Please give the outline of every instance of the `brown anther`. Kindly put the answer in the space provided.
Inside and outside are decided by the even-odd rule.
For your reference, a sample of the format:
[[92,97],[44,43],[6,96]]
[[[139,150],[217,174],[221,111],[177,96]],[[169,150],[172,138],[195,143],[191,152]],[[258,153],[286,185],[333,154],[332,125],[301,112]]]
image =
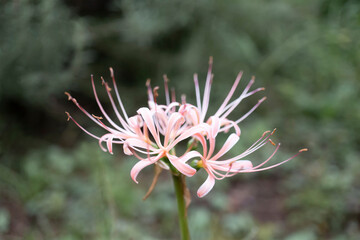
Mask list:
[[261,90],[259,91],[264,91],[266,89],[263,87],[259,89]]
[[67,112],[65,112],[67,115],[68,116],[67,120],[68,122],[71,118],[70,114]]
[[109,70],[110,70],[110,74],[111,78],[114,78],[114,72],[112,67],[110,67]]
[[109,86],[107,82],[105,81],[103,77],[101,77],[102,83],[102,85],[105,85],[107,91],[110,92],[112,90]]
[[186,95],[184,94],[182,94],[181,97],[182,104],[186,104]]
[[155,103],[158,96],[159,96],[158,92],[159,86],[155,86],[157,87],[154,87],[153,92]]
[[265,131],[262,136],[263,137],[268,133],[270,133],[270,131]]
[[212,86],[214,75],[214,74],[211,74],[210,83]]
[[271,135],[273,135],[276,131],[277,129],[276,128],[272,131]]
[[163,77],[165,82],[169,82],[169,80],[166,74],[164,74]]
[[300,149],[299,152],[305,152],[309,150],[306,148],[302,148],[304,149]]
[[173,88],[171,88],[171,96],[172,102],[176,102],[176,96],[175,89]]
[[270,139],[269,138],[269,142],[274,146],[277,145]]
[[151,79],[147,79],[146,82],[146,86],[149,87],[150,85]]
[[92,115],[93,117],[99,120],[100,120],[104,119],[100,116],[97,116],[93,114]]
[[210,56],[209,59],[209,64],[213,64],[213,56]]
[[268,97],[264,97],[262,98],[257,102],[262,102],[266,100],[267,98]]
[[69,101],[73,99],[71,95],[67,92],[64,92],[66,96],[67,94],[68,98]]

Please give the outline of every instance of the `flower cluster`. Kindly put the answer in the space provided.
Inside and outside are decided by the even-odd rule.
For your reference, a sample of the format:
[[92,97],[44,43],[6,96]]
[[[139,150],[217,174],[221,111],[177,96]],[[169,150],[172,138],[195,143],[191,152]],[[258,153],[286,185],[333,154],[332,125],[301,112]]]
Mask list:
[[[197,193],[199,197],[204,197],[213,187],[216,181],[239,173],[263,171],[280,165],[292,159],[307,149],[302,149],[292,157],[284,161],[267,167],[263,167],[274,155],[279,148],[280,144],[275,144],[270,138],[276,130],[264,132],[260,138],[244,152],[236,156],[229,158],[223,157],[239,140],[241,133],[238,124],[251,114],[266,98],[262,98],[248,112],[238,119],[232,120],[227,117],[245,98],[265,89],[261,88],[250,90],[254,82],[254,78],[252,78],[240,95],[232,100],[233,96],[242,76],[242,72],[239,73],[231,89],[221,105],[214,115],[207,116],[211,89],[213,77],[212,72],[212,58],[210,58],[208,71],[203,96],[201,98],[198,76],[194,74],[196,101],[195,105],[186,102],[186,98],[182,95],[180,103],[176,100],[175,91],[169,91],[168,80],[164,74],[164,84],[166,104],[157,103],[158,93],[158,87],[152,88],[149,80],[147,81],[148,107],[141,107],[134,116],[128,116],[120,97],[115,80],[113,69],[109,68],[116,99],[112,96],[112,90],[107,82],[102,78],[102,83],[105,88],[117,119],[118,123],[114,122],[106,112],[98,97],[93,77],[91,75],[91,81],[96,101],[102,113],[102,118],[89,113],[67,92],[68,98],[85,114],[108,133],[101,136],[97,136],[91,133],[84,128],[66,112],[69,118],[85,132],[98,140],[101,149],[113,154],[113,144],[122,144],[124,153],[135,156],[139,160],[131,170],[131,177],[137,184],[137,177],[140,171],[147,166],[155,164],[164,169],[170,169],[190,177],[202,168],[207,172],[208,176],[206,180],[200,187]],[[269,143],[275,145],[275,149],[269,158],[257,166],[253,166],[252,162],[243,158]],[[216,138],[219,133],[229,134],[223,146],[216,152]],[[177,155],[174,148],[180,143],[185,141],[189,142],[188,147],[184,154]],[[108,123],[102,121],[104,116]]]

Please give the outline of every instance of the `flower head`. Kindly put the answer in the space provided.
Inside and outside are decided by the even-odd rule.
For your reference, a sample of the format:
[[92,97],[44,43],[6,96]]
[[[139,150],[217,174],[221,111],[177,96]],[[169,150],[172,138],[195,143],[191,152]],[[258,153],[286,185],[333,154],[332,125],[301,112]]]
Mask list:
[[[112,89],[105,80],[101,78],[102,85],[104,86],[117,119],[116,122],[111,119],[102,105],[98,97],[93,76],[91,76],[91,82],[95,98],[103,117],[99,117],[87,112],[69,93],[65,93],[72,102],[86,115],[106,132],[103,136],[98,136],[90,132],[83,127],[67,112],[68,117],[87,134],[97,139],[102,150],[113,154],[113,144],[122,144],[124,153],[135,156],[139,161],[133,167],[130,175],[137,184],[137,177],[140,171],[147,166],[155,164],[165,169],[172,169],[186,176],[191,177],[200,169],[204,169],[209,175],[198,191],[198,196],[203,198],[213,187],[216,181],[239,173],[263,171],[280,165],[294,158],[301,152],[308,149],[303,149],[292,157],[279,163],[274,164],[267,167],[263,167],[278,151],[280,144],[275,144],[270,138],[275,131],[267,131],[251,146],[244,152],[233,157],[225,158],[224,155],[230,151],[240,139],[241,132],[238,124],[250,115],[266,98],[262,98],[246,113],[241,117],[234,120],[228,118],[231,113],[245,98],[265,89],[264,88],[250,89],[254,83],[254,78],[252,78],[240,95],[231,101],[235,91],[242,77],[242,71],[238,74],[232,87],[222,103],[213,116],[207,116],[209,106],[211,87],[213,78],[212,71],[212,58],[210,58],[208,71],[202,100],[197,73],[194,75],[196,106],[186,102],[186,98],[182,95],[181,102],[176,101],[175,90],[169,91],[168,78],[164,74],[164,84],[166,105],[157,103],[159,87],[151,87],[149,79],[146,83],[148,96],[148,106],[139,108],[134,116],[128,116],[120,97],[112,68],[109,69],[116,98],[115,101],[112,93]],[[275,149],[268,159],[255,166],[246,157],[268,143],[275,145]],[[222,147],[216,153],[216,137],[221,133],[227,134],[230,129],[234,129],[235,133],[230,133]],[[183,154],[177,155],[175,149],[178,144],[187,140],[190,144]],[[200,150],[196,146],[201,146]]]

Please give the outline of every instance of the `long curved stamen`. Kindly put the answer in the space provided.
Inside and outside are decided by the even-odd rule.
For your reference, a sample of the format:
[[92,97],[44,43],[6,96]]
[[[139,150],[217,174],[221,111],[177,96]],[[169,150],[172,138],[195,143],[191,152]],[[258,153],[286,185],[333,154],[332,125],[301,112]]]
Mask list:
[[[258,103],[254,105],[251,109],[240,118],[233,123],[237,125],[245,119],[260,106],[260,104],[266,100],[268,98],[266,97],[261,98],[263,99],[258,100]],[[221,131],[226,131],[232,127],[230,126],[226,126],[221,129]]]
[[296,157],[302,152],[308,151],[308,149],[306,148],[302,149],[300,149],[297,154],[296,154],[288,159],[285,160],[277,164],[275,164],[271,166],[259,169],[253,169],[255,170],[249,169],[251,170],[245,170],[241,172],[257,172],[267,170],[273,168],[274,168],[283,164],[295,158]]
[[238,85],[238,84],[240,81],[243,74],[242,70],[237,76],[233,85],[230,91],[222,104],[218,110],[215,114],[215,116],[216,116],[220,117],[219,116],[223,111],[224,108],[228,103],[236,89]]
[[252,168],[253,169],[257,169],[264,165],[273,158],[273,157],[276,153],[280,147],[281,144],[279,143],[273,152],[265,161],[258,165]]
[[108,83],[103,79],[105,78],[101,77],[103,85],[105,85],[106,91],[110,100],[112,106],[116,115],[118,118],[124,129],[131,132],[131,131],[128,124],[122,117],[117,109],[111,93],[111,89],[108,85]]
[[[64,92],[66,93],[64,94],[68,96],[68,100],[73,102],[82,112],[94,122],[98,125],[106,130],[107,130],[103,125],[98,122],[98,120],[97,120],[89,113],[78,103],[76,99],[71,96],[68,92]],[[116,131],[116,130],[109,127],[108,128],[113,130]]]
[[150,101],[154,101],[153,90],[152,92],[151,83],[150,85],[151,80],[149,79],[147,79],[146,84],[148,96],[148,100]]
[[202,121],[203,121],[207,112],[207,111],[209,104],[210,93],[211,89],[212,81],[213,77],[212,72],[213,59],[211,56],[209,59],[209,66],[206,81],[202,106],[202,113],[201,117]]
[[87,134],[94,138],[99,140],[101,138],[91,133],[84,128],[74,119],[72,117],[68,112],[64,112],[66,113],[68,118],[67,121],[71,120],[70,119],[82,130]]
[[169,80],[166,74],[163,75],[164,81],[164,87],[165,91],[166,103],[168,105],[170,104],[170,100],[169,91],[168,84]]
[[[228,164],[232,162],[236,161],[249,155],[257,150],[262,147],[269,142],[273,142],[269,139],[274,133],[276,129],[274,129],[271,133],[268,131],[264,132],[261,138],[260,138],[246,150],[242,153],[241,154],[227,160],[222,160],[221,162],[224,164]],[[208,160],[210,161],[208,162],[216,162],[214,161]],[[271,134],[268,134],[269,133]]]
[[254,83],[255,82],[254,78],[252,78],[239,97],[226,106],[222,111],[226,113],[221,113],[221,118],[225,118],[240,104],[243,99],[245,99],[248,92],[248,91]]
[[120,131],[125,131],[124,129],[120,127],[112,121],[110,117],[108,116],[101,103],[98,97],[96,90],[95,84],[94,82],[93,75],[91,75],[91,81],[93,89],[93,94],[94,92],[95,99],[102,113],[110,124],[115,128]]
[[111,67],[109,68],[111,77],[113,82],[113,86],[115,90],[116,95],[121,109],[124,116],[127,122],[128,120],[128,116],[126,112],[120,97],[115,79],[114,72],[112,68]]
[[200,112],[201,112],[201,102],[200,97],[201,99],[200,93],[199,84],[198,77],[198,76],[195,72],[194,77],[194,81],[196,96],[197,106]]
[[259,105],[267,99],[267,97],[264,97],[258,101],[259,102],[245,114],[239,119],[234,122],[237,124],[238,124],[250,115]]

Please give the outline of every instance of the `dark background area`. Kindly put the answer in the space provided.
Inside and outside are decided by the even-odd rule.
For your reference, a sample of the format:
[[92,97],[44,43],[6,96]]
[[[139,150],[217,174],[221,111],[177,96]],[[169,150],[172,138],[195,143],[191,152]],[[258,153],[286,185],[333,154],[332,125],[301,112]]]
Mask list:
[[[300,148],[306,147],[310,150],[283,166],[266,172],[243,174],[218,182],[209,195],[202,199],[196,198],[196,191],[204,179],[201,175],[188,180],[193,201],[188,212],[192,239],[275,239],[298,240],[327,239],[360,239],[360,157],[360,2],[353,0],[286,0],[265,1],[175,0],[171,1],[91,0],[18,0],[0,1],[0,239],[20,239],[179,239],[174,196],[169,174],[163,172],[160,182],[148,200],[142,201],[153,175],[151,167],[141,172],[138,186],[130,178],[130,170],[137,160],[123,155],[121,146],[116,146],[114,155],[101,152],[96,140],[89,137],[72,123],[66,121],[65,111],[69,112],[84,126],[95,133],[99,130],[63,94],[68,90],[89,112],[100,115],[90,85],[90,73],[94,75],[100,90],[100,75],[109,80],[109,66],[114,68],[121,96],[129,115],[135,114],[136,109],[147,104],[145,81],[151,77],[153,85],[162,86],[162,76],[165,72],[178,93],[186,93],[189,102],[194,102],[193,72],[199,73],[200,83],[204,85],[209,55],[214,57],[214,83],[211,99],[214,112],[226,95],[239,70],[244,70],[241,91],[253,74],[256,78],[255,87],[265,87],[266,91],[250,98],[240,105],[232,116],[241,116],[265,95],[269,98],[247,119],[241,123],[242,135],[239,146],[232,154],[241,152],[266,130],[278,129],[274,140],[283,144],[274,161],[281,161],[291,156]],[[260,163],[272,150],[263,149],[248,159]],[[103,90],[99,92],[105,106],[111,108]]]

